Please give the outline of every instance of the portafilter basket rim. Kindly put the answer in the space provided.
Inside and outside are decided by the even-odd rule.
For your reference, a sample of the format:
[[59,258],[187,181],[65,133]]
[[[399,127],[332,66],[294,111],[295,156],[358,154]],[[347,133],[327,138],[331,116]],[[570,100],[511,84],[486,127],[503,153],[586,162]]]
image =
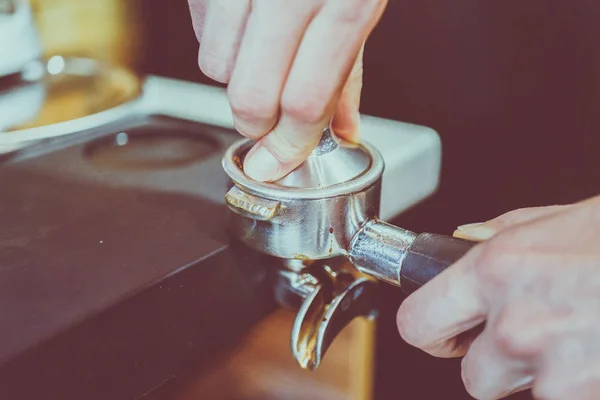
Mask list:
[[250,148],[256,142],[249,139],[241,139],[232,144],[226,151],[222,160],[222,166],[225,172],[235,184],[249,194],[274,200],[313,200],[351,195],[365,190],[372,186],[382,177],[385,167],[383,158],[379,151],[367,142],[362,142],[358,145],[370,158],[370,165],[363,173],[350,180],[329,186],[318,188],[301,188],[280,186],[272,183],[256,181],[247,176],[241,168],[243,157]]

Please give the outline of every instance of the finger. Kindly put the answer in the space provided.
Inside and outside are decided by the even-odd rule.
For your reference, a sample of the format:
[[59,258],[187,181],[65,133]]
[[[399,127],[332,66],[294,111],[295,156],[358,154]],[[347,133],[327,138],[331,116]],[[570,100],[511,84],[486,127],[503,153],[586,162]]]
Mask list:
[[327,2],[308,27],[299,48],[287,79],[281,98],[281,114],[276,126],[271,132],[258,142],[246,158],[244,167],[247,174],[256,180],[265,181],[276,180],[286,175],[304,161],[317,144],[324,128],[332,118],[337,101],[346,82],[365,39],[383,11],[384,2],[380,0],[332,0]]
[[517,225],[526,223],[558,213],[565,210],[566,206],[553,206],[525,208],[511,211],[489,221],[482,223],[469,224],[458,227],[454,234],[455,238],[456,237],[477,241],[487,240],[504,230]]
[[475,327],[446,340],[429,347],[422,348],[422,350],[436,357],[443,358],[454,358],[463,357],[471,347],[471,345],[481,332],[485,324],[481,324]]
[[592,204],[600,204],[600,195],[597,195],[583,200],[578,203],[574,203],[577,204],[587,204],[585,205]]
[[557,313],[556,305],[551,304],[545,296],[540,297],[540,293],[536,293],[534,289],[530,289],[527,294],[519,296],[512,295],[513,300],[508,302],[495,318],[493,324],[497,345],[508,356],[525,360],[534,360],[548,348],[556,337],[581,328],[579,324],[569,318],[569,306],[565,305],[563,311]]
[[200,43],[202,36],[204,26],[206,10],[206,4],[205,0],[189,0],[188,2],[193,28],[197,39]]
[[364,44],[363,44],[349,77],[347,81],[337,105],[332,122],[333,131],[339,136],[347,140],[358,143],[360,135],[360,115],[359,111],[361,98],[363,79],[363,62]]
[[198,64],[204,74],[218,82],[228,83],[235,64],[241,40],[245,30],[247,20],[250,10],[250,0],[213,0],[206,3],[205,15],[203,25],[201,29],[200,46],[198,58]]
[[483,296],[477,277],[473,272],[473,260],[477,258],[480,251],[477,246],[459,261],[405,299],[398,310],[397,321],[399,331],[404,340],[408,343],[424,350],[435,356],[444,357],[451,357],[461,355],[461,350],[458,346],[457,335],[465,333],[481,324],[485,319],[488,309],[486,300]]
[[228,90],[229,99],[236,128],[241,134],[252,139],[258,140],[271,130],[276,123],[279,111],[281,93],[303,35],[307,27],[317,10],[315,1],[288,2],[277,0],[259,0],[254,3]]
[[465,387],[470,395],[478,399],[499,399],[531,387],[533,380],[532,369],[528,363],[508,357],[497,347],[491,330],[486,329],[475,339],[462,362],[462,377]]

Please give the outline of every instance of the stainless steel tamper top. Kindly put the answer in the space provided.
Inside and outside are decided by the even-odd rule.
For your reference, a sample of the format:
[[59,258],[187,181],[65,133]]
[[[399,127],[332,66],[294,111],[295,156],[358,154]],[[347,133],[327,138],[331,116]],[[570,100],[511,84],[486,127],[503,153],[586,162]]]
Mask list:
[[[384,163],[381,154],[368,143],[352,144],[337,137],[330,128],[326,128],[318,145],[305,162],[279,181],[268,183],[253,181],[243,172],[243,159],[254,142],[243,139],[233,144],[223,157],[223,168],[235,185],[226,193],[226,202],[230,211],[229,227],[232,234],[253,249],[287,260],[289,265],[309,264],[316,261],[322,264],[328,260],[343,257],[364,275],[398,286],[407,295],[417,289],[464,255],[475,243],[452,237],[426,233],[416,234],[379,220],[381,185]],[[308,313],[317,325],[327,323],[332,319],[348,321],[350,315],[338,319],[322,314],[332,310],[331,304],[323,305],[321,314],[314,311],[315,298],[320,279],[313,274],[309,278],[301,268],[295,270],[296,276],[286,275],[288,292],[300,293],[305,301],[294,329],[306,324],[306,318],[301,316]],[[368,281],[361,278],[341,279],[338,271],[328,274],[317,273],[322,279],[337,282],[354,282],[343,284],[329,297],[339,304],[341,296],[347,299],[345,310],[356,310],[350,314],[369,315],[373,311],[364,302],[368,296],[360,296],[372,291]],[[302,366],[315,367],[320,359],[319,340],[331,339],[341,327],[338,322],[334,326],[311,326],[304,340],[293,337],[294,354]],[[360,289],[349,289],[360,280]],[[310,355],[302,359],[302,351]],[[326,322],[318,322],[322,316]]]

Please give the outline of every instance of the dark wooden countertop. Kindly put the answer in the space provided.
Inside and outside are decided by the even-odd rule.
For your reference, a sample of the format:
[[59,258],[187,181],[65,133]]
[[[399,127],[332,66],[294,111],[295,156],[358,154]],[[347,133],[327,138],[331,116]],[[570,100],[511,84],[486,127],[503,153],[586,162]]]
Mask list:
[[[200,162],[174,168],[145,170],[107,169],[86,163],[85,141],[41,155],[7,162],[0,169],[0,376],[0,397],[14,399],[133,399],[152,392],[191,368],[197,369],[210,366],[211,360],[231,348],[249,328],[273,309],[269,281],[269,260],[229,242],[226,232],[224,206],[210,199],[218,195],[206,193],[226,186],[225,177],[211,172],[219,161],[221,148]],[[199,126],[157,119],[150,124],[158,130],[198,132]],[[197,184],[190,189],[190,180]]]

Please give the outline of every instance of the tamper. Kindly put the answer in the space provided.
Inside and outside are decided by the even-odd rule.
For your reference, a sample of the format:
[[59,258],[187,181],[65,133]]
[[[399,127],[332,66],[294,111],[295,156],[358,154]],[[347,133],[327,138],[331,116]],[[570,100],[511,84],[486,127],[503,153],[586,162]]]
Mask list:
[[379,220],[381,188],[384,162],[380,153],[368,143],[353,144],[337,137],[329,126],[323,131],[320,142],[304,163],[282,179],[269,183],[252,180],[243,171],[244,157],[254,142],[247,139],[239,140],[228,149],[223,159],[223,168],[234,184],[225,196],[229,211],[229,227],[231,234],[252,249],[283,259],[275,294],[281,305],[300,309],[292,330],[292,350],[297,361],[304,368],[313,369],[317,367],[329,345],[344,326],[357,316],[375,316],[374,292],[378,280],[397,286],[406,294],[410,294],[462,257],[475,243],[443,235],[425,233],[417,234]]

